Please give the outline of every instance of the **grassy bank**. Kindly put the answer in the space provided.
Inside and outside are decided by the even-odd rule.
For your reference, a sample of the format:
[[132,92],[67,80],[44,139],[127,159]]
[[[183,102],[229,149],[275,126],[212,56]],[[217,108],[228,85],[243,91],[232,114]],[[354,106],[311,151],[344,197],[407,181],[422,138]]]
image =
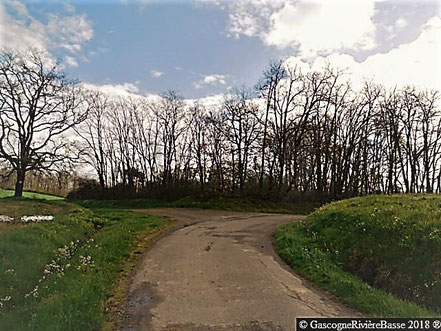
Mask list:
[[168,207],[173,208],[193,208],[202,209],[225,210],[235,211],[258,212],[283,213],[300,214],[308,214],[317,208],[321,206],[321,203],[313,202],[292,203],[284,202],[277,202],[269,201],[227,197],[218,197],[203,201],[196,200],[189,198],[185,198],[174,201],[168,201],[149,199],[119,200],[84,200],[75,202],[87,208],[114,208],[135,209],[162,208]]
[[373,196],[344,200],[327,205],[319,209],[302,222],[286,225],[278,229],[274,236],[274,246],[285,261],[297,272],[305,276],[337,296],[343,301],[367,314],[378,316],[414,317],[419,316],[432,316],[441,315],[441,197],[434,195],[395,195],[391,196]]
[[88,209],[65,201],[4,198],[0,200],[0,215],[8,215],[15,218],[23,215],[38,214],[48,214],[55,215],[55,220],[25,225],[17,223],[8,224],[8,231],[0,231],[0,330],[91,330],[103,327],[110,318],[104,313],[110,302],[115,306],[115,300],[111,300],[115,287],[123,273],[127,274],[141,255],[134,253],[140,242],[151,240],[171,224],[170,221],[120,209]]

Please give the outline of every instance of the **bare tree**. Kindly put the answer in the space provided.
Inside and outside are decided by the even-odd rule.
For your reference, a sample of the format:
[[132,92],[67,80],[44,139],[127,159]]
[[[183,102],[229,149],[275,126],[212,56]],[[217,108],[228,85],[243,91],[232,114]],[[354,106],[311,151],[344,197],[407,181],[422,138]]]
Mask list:
[[161,140],[162,138],[163,174],[163,185],[167,185],[171,183],[173,174],[172,171],[177,159],[177,147],[179,138],[184,132],[186,128],[182,125],[184,116],[184,104],[182,96],[181,96],[174,91],[168,91],[161,96],[161,101],[159,104],[159,109],[155,109],[155,115],[158,116],[159,120],[160,129],[162,133]]
[[440,124],[440,114],[436,108],[436,104],[439,98],[439,92],[435,91],[422,91],[415,95],[420,114],[422,146],[422,166],[423,170],[422,179],[422,185],[425,185],[425,192],[432,193],[434,189],[434,177],[437,155],[439,152]]
[[67,139],[60,139],[64,133],[86,119],[87,111],[81,107],[81,95],[78,91],[78,86],[75,81],[68,80],[63,72],[61,72],[59,63],[51,64],[41,51],[31,50],[26,53],[17,53],[4,51],[0,53],[0,103],[1,107],[0,118],[0,158],[5,159],[16,174],[15,197],[22,196],[23,188],[26,172],[33,170],[50,170],[58,163],[62,163],[72,159],[73,155],[70,151],[71,142]]
[[260,188],[262,188],[265,174],[265,163],[268,134],[268,125],[270,113],[275,108],[277,92],[281,82],[288,77],[283,61],[279,60],[277,61],[271,62],[267,70],[263,74],[263,78],[256,87],[256,88],[265,100],[265,115],[263,118],[263,130],[260,165],[259,184]]
[[110,119],[112,123],[110,130],[111,135],[110,140],[115,140],[115,146],[118,152],[117,157],[113,160],[116,162],[115,167],[122,180],[122,185],[132,189],[135,187],[134,177],[137,174],[136,165],[137,154],[135,149],[134,140],[133,116],[138,109],[138,101],[131,98],[122,98],[122,97],[110,104]]
[[230,154],[232,158],[231,162],[232,166],[232,190],[234,191],[236,187],[236,179],[238,179],[240,189],[243,189],[246,179],[253,145],[260,135],[260,126],[261,118],[258,117],[258,106],[252,101],[251,93],[244,88],[234,90],[236,91],[224,101],[224,108],[221,114],[221,128],[226,138],[231,144]]
[[206,177],[207,161],[208,157],[207,152],[207,139],[209,124],[209,119],[203,106],[197,103],[190,107],[190,114],[188,126],[190,131],[190,136],[193,143],[192,146],[195,157],[196,165],[199,177],[200,186],[203,188],[206,181]]
[[108,172],[108,157],[105,146],[105,140],[107,135],[108,123],[107,124],[109,102],[108,97],[102,93],[95,91],[85,92],[85,98],[89,111],[89,116],[83,124],[78,126],[75,130],[85,143],[87,152],[85,154],[85,159],[86,163],[92,166],[97,174],[100,186],[102,189],[106,188],[108,182],[107,178]]

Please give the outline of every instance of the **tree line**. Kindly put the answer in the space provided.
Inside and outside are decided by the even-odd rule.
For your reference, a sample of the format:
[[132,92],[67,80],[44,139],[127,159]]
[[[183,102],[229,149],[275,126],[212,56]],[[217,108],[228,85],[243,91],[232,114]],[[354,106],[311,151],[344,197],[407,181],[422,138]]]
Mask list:
[[103,189],[119,185],[141,191],[155,186],[172,187],[185,182],[218,192],[241,192],[250,187],[273,192],[314,192],[333,198],[375,193],[420,192],[439,192],[441,188],[441,116],[438,106],[439,92],[418,89],[410,86],[400,89],[388,89],[373,82],[365,82],[360,90],[354,90],[342,71],[327,66],[320,71],[303,73],[298,67],[287,67],[281,60],[270,64],[253,91],[241,87],[226,96],[222,104],[210,108],[198,103],[186,104],[183,98],[173,91],[166,92],[156,101],[132,98],[113,99],[99,92],[90,93],[86,98],[90,113],[85,123],[77,132],[89,146],[87,160],[95,169],[100,185]]
[[[179,188],[217,194],[239,193],[273,197],[280,197],[288,194],[315,195],[320,198],[338,198],[376,193],[421,192],[441,192],[441,116],[438,91],[422,90],[411,86],[389,89],[372,81],[366,81],[357,90],[342,70],[327,66],[318,71],[304,71],[281,60],[270,63],[254,88],[241,87],[232,90],[218,105],[212,106],[187,101],[175,91],[168,91],[155,98],[111,96],[95,90],[77,89],[78,85],[65,80],[64,76],[51,75],[60,86],[60,92],[52,87],[46,97],[37,101],[37,105],[53,98],[48,108],[42,106],[48,117],[59,112],[61,124],[54,128],[49,120],[33,128],[44,128],[51,137],[45,140],[60,147],[56,153],[50,154],[50,148],[37,149],[32,143],[28,146],[26,142],[33,139],[26,130],[14,129],[27,122],[20,117],[27,113],[31,118],[32,98],[26,109],[22,103],[11,103],[11,91],[4,68],[8,62],[1,59],[1,74],[0,155],[17,174],[24,167],[53,166],[48,163],[63,164],[62,155],[74,155],[93,169],[97,182],[94,192],[130,192],[141,196],[158,189],[172,192]],[[27,80],[23,85],[30,84],[29,89],[38,94],[35,81]],[[70,139],[56,139],[66,130],[71,130]],[[76,147],[75,152],[67,148],[68,142]],[[35,118],[44,122],[44,115]],[[27,92],[20,92],[23,100]],[[43,71],[43,76],[53,71]]]

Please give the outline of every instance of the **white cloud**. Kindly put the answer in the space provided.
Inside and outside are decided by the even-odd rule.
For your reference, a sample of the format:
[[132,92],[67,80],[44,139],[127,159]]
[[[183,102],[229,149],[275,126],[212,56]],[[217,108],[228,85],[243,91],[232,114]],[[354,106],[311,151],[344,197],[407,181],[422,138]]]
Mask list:
[[158,94],[150,93],[146,93],[143,98],[148,102],[155,103],[160,102],[161,100],[161,96]]
[[18,14],[21,16],[25,17],[29,17],[30,16],[25,5],[22,3],[16,0],[12,1],[9,1],[8,3],[13,10]]
[[65,56],[64,59],[65,63],[70,67],[78,67],[78,64],[75,58],[70,56]]
[[362,0],[357,1],[349,0],[337,0],[331,1],[327,0],[313,1],[300,0],[294,3],[287,2],[283,8],[271,15],[271,28],[264,38],[267,44],[283,48],[291,46],[298,46],[301,56],[310,57],[322,52],[329,53],[339,50],[348,49],[361,50],[372,49],[375,45],[375,26],[372,20],[375,6],[374,1]]
[[225,85],[226,81],[227,75],[217,74],[213,74],[209,75],[204,75],[202,79],[195,83],[193,85],[195,89],[200,89],[208,85],[219,85],[217,84]]
[[161,77],[164,73],[164,72],[157,71],[155,70],[151,70],[150,73],[151,76],[155,78],[157,78]]
[[82,45],[93,37],[93,30],[91,21],[87,19],[86,15],[80,15],[62,16],[58,14],[49,14],[47,24],[44,24],[37,19],[31,16],[27,10],[25,4],[17,1],[10,1],[4,3],[0,2],[0,47],[5,48],[23,50],[32,47],[48,50],[55,48],[63,48],[72,53],[78,53],[81,49]]
[[266,44],[280,48],[297,47],[302,57],[312,57],[318,54],[329,54],[333,52],[347,49],[356,50],[368,50],[376,46],[375,37],[375,26],[373,19],[375,12],[375,3],[382,0],[296,0],[237,0],[228,3],[229,20],[228,33],[236,38],[242,35],[250,37],[259,37]]
[[223,85],[227,83],[225,81],[226,75],[214,74],[212,75],[210,75],[204,76],[204,80],[203,78],[204,83],[209,84],[214,84],[218,83],[223,84]]
[[402,29],[407,26],[409,22],[403,17],[399,17],[395,23],[395,27],[398,29]]
[[224,1],[220,0],[197,0],[196,4],[214,4],[220,6],[222,5]]
[[73,5],[69,3],[65,3],[64,6],[64,7],[67,11],[72,13],[75,12],[75,7]]
[[427,22],[418,38],[412,42],[407,44],[403,44],[398,47],[393,49],[386,53],[380,53],[369,56],[363,63],[356,62],[352,56],[345,54],[337,53],[324,57],[319,57],[310,65],[302,61],[298,58],[291,57],[288,61],[292,64],[297,64],[301,65],[303,71],[311,69],[318,70],[328,62],[334,67],[347,68],[352,72],[351,78],[356,88],[360,87],[363,78],[371,79],[388,87],[402,86],[408,84],[423,88],[435,89],[441,91],[441,64],[439,60],[441,57],[441,18],[435,15]]
[[138,94],[139,88],[134,84],[126,82],[121,84],[107,84],[99,85],[87,83],[81,84],[87,89],[93,90],[97,90],[110,96],[117,97],[119,96],[124,97],[129,96],[138,98],[143,96]]
[[392,39],[397,37],[397,35],[401,32],[409,25],[409,21],[405,18],[403,17],[399,17],[393,24],[389,24],[384,26],[384,27],[388,34],[388,39]]
[[[126,82],[121,84],[106,84],[100,85],[88,83],[82,83],[82,85],[85,89],[95,91],[99,91],[105,94],[111,98],[129,97],[137,99],[144,100],[150,103],[156,103],[161,101],[161,95],[156,93],[146,93],[142,95],[138,87],[134,84]],[[204,106],[209,107],[214,107],[218,106],[222,104],[227,94],[217,94],[195,99],[184,99],[184,103],[188,106],[198,103]]]
[[207,107],[219,106],[220,105],[223,103],[227,95],[225,94],[214,94],[216,95],[212,95],[201,98],[197,101],[201,104]]
[[196,99],[186,99],[184,100],[186,104],[190,106],[195,104],[196,103],[197,103],[204,106],[209,108],[211,107],[215,107],[221,105],[224,101],[227,95],[225,94],[213,94],[215,95],[211,95],[204,97]]
[[236,0],[228,3],[229,19],[228,33],[237,38],[241,35],[245,35],[249,37],[256,36],[263,38],[267,32],[270,26],[270,18],[272,14],[283,7],[286,1],[287,0]]
[[[49,43],[49,40],[46,34],[45,27],[46,26],[35,20],[28,21],[12,18],[6,10],[5,5],[0,2],[0,48],[24,50],[30,46],[42,49],[46,49]],[[15,11],[18,6],[15,5]]]
[[61,16],[54,14],[50,15],[47,27],[47,31],[50,36],[54,46],[64,48],[74,53],[81,51],[81,45],[92,38],[94,33],[90,22],[84,14],[80,15],[66,16]]

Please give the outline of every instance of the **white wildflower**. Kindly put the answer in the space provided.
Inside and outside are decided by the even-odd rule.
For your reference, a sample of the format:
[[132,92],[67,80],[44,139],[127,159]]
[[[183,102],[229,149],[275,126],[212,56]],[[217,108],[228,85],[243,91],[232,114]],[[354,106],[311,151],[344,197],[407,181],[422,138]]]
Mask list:
[[6,274],[13,275],[15,275],[15,270],[13,269],[7,269],[3,272]]
[[34,222],[51,221],[54,219],[54,216],[50,215],[34,215],[30,216],[22,216],[20,220],[21,222],[26,223]]

